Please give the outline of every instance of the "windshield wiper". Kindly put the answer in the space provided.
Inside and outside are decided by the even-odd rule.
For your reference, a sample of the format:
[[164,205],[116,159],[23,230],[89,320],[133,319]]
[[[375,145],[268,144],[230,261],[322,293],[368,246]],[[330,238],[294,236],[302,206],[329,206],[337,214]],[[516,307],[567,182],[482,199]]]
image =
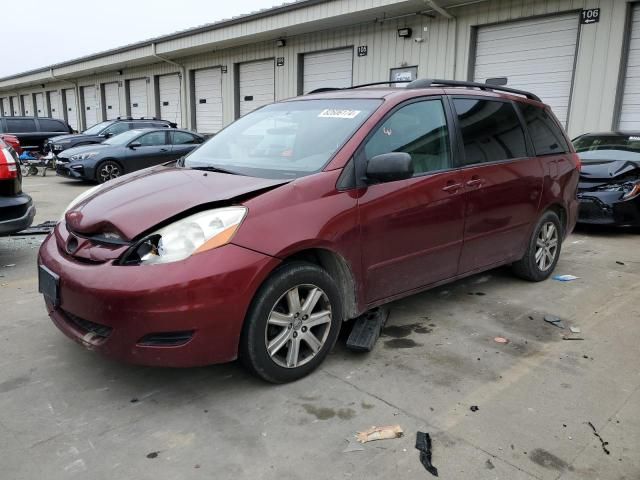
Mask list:
[[215,172],[230,174],[235,175],[243,175],[238,172],[230,170],[225,169],[217,166],[209,165],[211,166],[199,166],[189,167],[195,170],[197,170]]

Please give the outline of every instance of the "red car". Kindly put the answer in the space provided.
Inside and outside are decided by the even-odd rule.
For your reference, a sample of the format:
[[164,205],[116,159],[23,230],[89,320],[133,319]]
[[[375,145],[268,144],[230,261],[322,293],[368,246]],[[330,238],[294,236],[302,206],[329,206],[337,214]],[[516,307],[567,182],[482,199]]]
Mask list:
[[18,155],[22,154],[23,150],[21,147],[19,140],[15,135],[9,134],[0,134],[0,139],[13,148]]
[[518,276],[535,282],[548,278],[558,261],[562,241],[576,223],[579,158],[549,108],[530,93],[470,82],[417,80],[403,88],[355,88],[325,91],[265,106],[236,121],[182,160],[123,176],[88,191],[76,199],[39,251],[40,288],[52,320],[65,334],[89,348],[128,362],[148,365],[186,367],[231,361],[239,357],[254,373],[271,382],[287,382],[308,374],[322,362],[335,342],[342,323],[390,301],[485,270],[510,263]]

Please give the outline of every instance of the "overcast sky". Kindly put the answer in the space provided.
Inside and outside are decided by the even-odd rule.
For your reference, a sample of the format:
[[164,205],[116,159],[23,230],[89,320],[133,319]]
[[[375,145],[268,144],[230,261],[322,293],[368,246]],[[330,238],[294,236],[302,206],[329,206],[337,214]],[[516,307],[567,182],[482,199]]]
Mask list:
[[281,4],[284,0],[111,0],[104,2],[82,0],[2,0],[2,61],[0,65],[0,77],[33,69],[162,35]]

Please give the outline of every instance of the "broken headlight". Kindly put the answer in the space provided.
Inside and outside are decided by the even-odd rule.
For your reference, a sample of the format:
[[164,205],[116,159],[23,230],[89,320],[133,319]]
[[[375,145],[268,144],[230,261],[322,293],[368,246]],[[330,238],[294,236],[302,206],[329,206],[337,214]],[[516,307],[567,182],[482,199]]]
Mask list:
[[205,211],[186,217],[158,230],[144,238],[125,254],[122,263],[126,265],[143,265],[168,263],[183,260],[194,254],[226,245],[230,241],[245,217],[247,211],[246,207],[234,206]]
[[598,191],[615,192],[619,192],[623,193],[622,199],[627,200],[635,197],[640,195],[640,179],[636,180],[604,185],[598,188]]

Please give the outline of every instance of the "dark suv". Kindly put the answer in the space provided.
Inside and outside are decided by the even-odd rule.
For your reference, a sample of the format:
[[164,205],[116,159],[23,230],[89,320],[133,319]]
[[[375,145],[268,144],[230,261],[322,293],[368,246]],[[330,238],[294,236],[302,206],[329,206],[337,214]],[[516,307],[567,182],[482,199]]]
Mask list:
[[67,123],[62,120],[50,118],[34,117],[0,117],[0,133],[14,135],[19,141],[21,146],[24,150],[39,151],[43,151],[46,140],[54,136],[71,133],[73,130]]
[[95,125],[80,133],[69,135],[56,136],[48,140],[46,150],[57,154],[71,147],[93,144],[98,144],[111,137],[132,129],[157,128],[176,128],[177,124],[167,121],[153,118],[149,119],[144,118],[136,119],[134,118],[119,118],[102,122]]
[[[67,335],[88,348],[116,358],[147,365],[185,367],[230,361],[239,357],[256,374],[272,382],[292,381],[307,374],[319,365],[333,347],[343,322],[357,318],[354,328],[370,321],[370,309],[439,285],[503,265],[511,265],[518,276],[534,282],[549,278],[560,256],[562,242],[576,225],[579,158],[549,107],[531,93],[469,82],[421,80],[402,88],[350,88],[311,94],[264,106],[240,118],[184,158],[130,174],[86,191],[68,207],[65,215],[41,246],[39,257],[40,289],[53,322]],[[354,346],[369,344],[365,330]]]

